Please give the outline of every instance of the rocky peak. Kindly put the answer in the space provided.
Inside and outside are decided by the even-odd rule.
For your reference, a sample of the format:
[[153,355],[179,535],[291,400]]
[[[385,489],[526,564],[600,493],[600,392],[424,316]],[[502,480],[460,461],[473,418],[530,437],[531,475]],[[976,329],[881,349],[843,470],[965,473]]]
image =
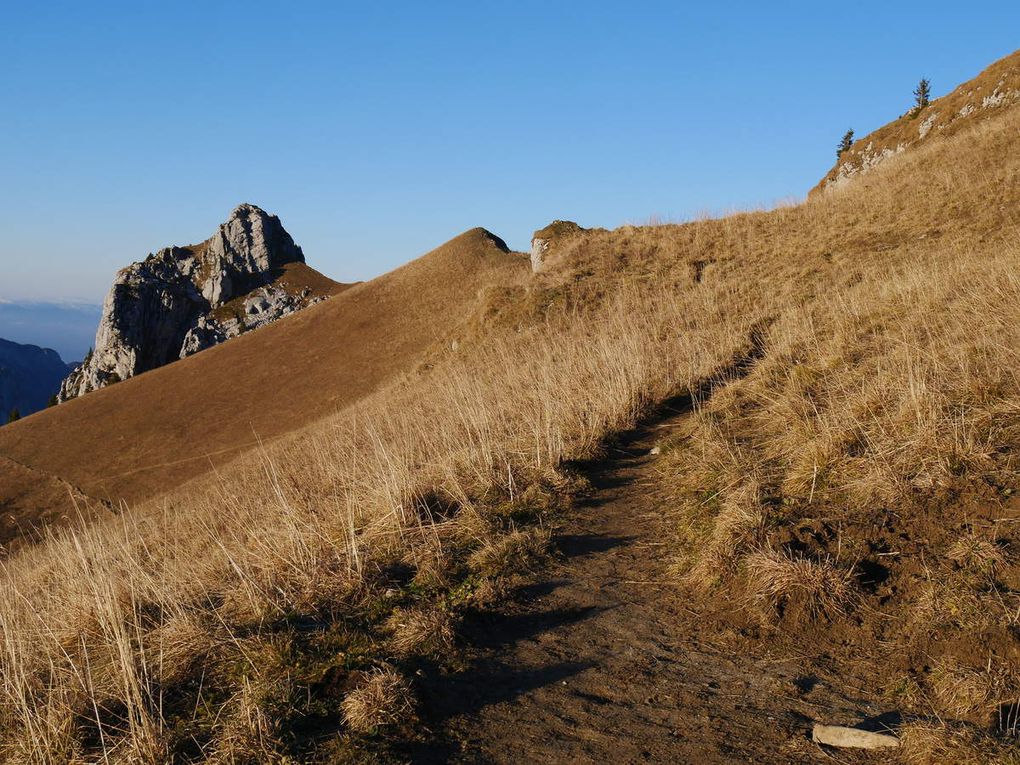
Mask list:
[[220,225],[216,233],[200,247],[203,267],[198,275],[202,284],[202,294],[214,308],[247,291],[252,287],[251,276],[266,275],[288,263],[305,262],[303,253],[283,227],[278,217],[270,215],[255,205],[244,203],[233,210],[227,221]]
[[[276,217],[248,203],[237,206],[212,237],[197,245],[167,247],[119,271],[106,298],[92,355],[64,381],[59,398],[63,401],[160,366],[267,323],[318,300],[309,290],[293,295],[274,283],[288,264],[305,263],[303,253]],[[241,317],[221,319],[213,315],[217,310],[260,289],[260,310]]]

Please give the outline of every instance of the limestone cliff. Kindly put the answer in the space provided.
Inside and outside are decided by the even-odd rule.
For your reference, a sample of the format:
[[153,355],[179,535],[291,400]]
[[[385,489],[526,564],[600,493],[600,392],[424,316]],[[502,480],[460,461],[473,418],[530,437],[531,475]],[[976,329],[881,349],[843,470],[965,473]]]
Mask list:
[[276,217],[249,203],[238,206],[212,237],[199,245],[165,248],[119,271],[105,300],[93,352],[64,381],[58,398],[61,402],[161,366],[278,319],[328,296],[338,285],[304,266],[304,255]]

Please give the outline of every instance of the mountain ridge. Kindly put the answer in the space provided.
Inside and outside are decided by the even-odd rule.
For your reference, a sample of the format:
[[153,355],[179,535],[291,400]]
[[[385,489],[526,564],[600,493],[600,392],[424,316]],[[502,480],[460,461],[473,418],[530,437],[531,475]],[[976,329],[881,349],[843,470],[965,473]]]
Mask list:
[[811,191],[812,194],[841,188],[855,178],[865,175],[888,160],[936,137],[952,135],[963,129],[991,118],[1006,108],[1020,101],[1020,50],[993,63],[975,77],[957,86],[947,94],[931,101],[923,108],[914,108],[856,141],[838,157],[835,164]]

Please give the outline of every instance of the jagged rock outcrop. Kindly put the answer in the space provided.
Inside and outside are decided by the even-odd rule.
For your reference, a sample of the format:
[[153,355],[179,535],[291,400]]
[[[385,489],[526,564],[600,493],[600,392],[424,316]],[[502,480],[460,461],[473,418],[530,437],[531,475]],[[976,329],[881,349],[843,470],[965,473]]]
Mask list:
[[572,239],[578,235],[584,233],[585,229],[571,221],[556,220],[547,226],[534,232],[531,242],[531,250],[530,255],[532,270],[537,273],[542,270],[554,245]]
[[79,368],[64,380],[58,399],[64,401],[188,356],[239,334],[264,325],[325,298],[307,289],[288,291],[278,281],[286,265],[304,262],[304,255],[277,218],[252,204],[239,205],[211,238],[196,246],[165,248],[119,272],[105,300],[94,349]]
[[242,301],[240,314],[224,319],[218,319],[214,316],[201,316],[195,325],[187,333],[182,344],[179,357],[183,358],[251,330],[259,328],[301,309],[325,299],[325,296],[311,297],[311,290],[305,289],[293,295],[275,284],[260,288]]
[[62,380],[72,367],[62,360],[56,351],[34,345],[26,345],[0,339],[0,425],[4,424],[13,410],[21,416],[43,409],[58,391]]

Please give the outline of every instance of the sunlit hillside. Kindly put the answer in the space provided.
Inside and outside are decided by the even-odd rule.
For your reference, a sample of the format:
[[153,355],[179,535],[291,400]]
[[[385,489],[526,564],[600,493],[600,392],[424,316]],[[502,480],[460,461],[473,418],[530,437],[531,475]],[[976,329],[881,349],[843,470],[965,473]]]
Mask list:
[[[588,518],[618,508],[620,529],[652,514],[658,532],[646,548],[669,582],[621,574],[642,584],[632,597],[682,603],[698,625],[675,639],[708,642],[731,654],[796,659],[805,677],[837,678],[863,702],[898,712],[896,758],[909,763],[1016,762],[1020,717],[1020,509],[1016,468],[1020,452],[1020,109],[1005,100],[978,120],[918,143],[801,204],[681,224],[554,232],[540,273],[478,229],[378,282],[359,285],[291,319],[3,429],[0,454],[77,486],[82,515],[109,490],[111,475],[157,476],[119,485],[129,503],[96,512],[92,522],[52,526],[52,536],[5,559],[0,602],[0,750],[9,762],[311,762],[405,761],[449,722],[423,697],[436,675],[450,681],[472,669],[461,661],[461,626],[508,601],[517,586],[556,564],[561,530],[584,535]],[[594,461],[613,459],[629,430],[663,424],[632,506],[599,505]],[[795,723],[784,718],[761,735],[728,742],[756,762],[812,762],[809,742],[773,746]],[[173,408],[199,400],[186,386],[199,374],[242,402],[192,421]],[[124,452],[110,423],[134,423],[134,406],[167,406],[141,440]],[[293,379],[253,372],[255,352],[307,365]],[[212,469],[172,468],[196,442]],[[238,411],[260,390],[258,421]],[[723,748],[697,761],[731,762]],[[355,333],[358,321],[384,329]]]

